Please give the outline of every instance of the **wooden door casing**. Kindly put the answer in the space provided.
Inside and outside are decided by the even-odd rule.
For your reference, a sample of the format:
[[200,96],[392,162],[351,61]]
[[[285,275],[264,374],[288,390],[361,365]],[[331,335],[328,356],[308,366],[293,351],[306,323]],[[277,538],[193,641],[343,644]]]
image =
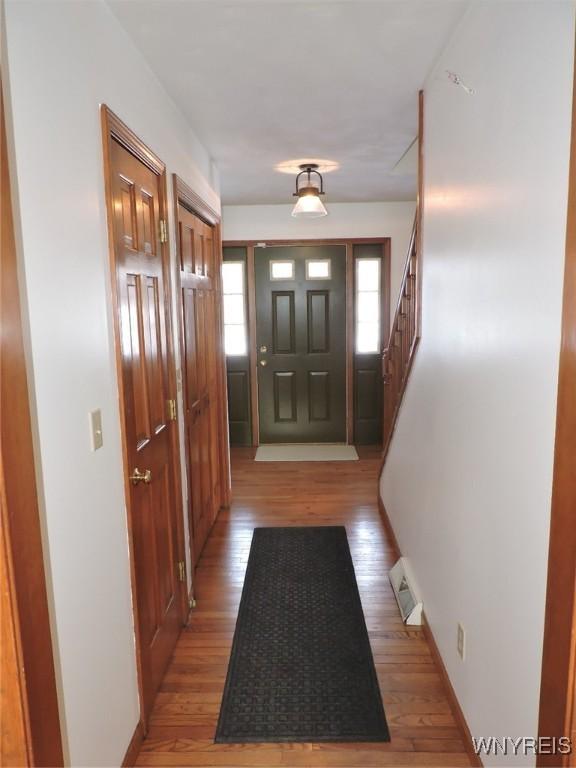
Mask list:
[[222,337],[220,268],[221,258],[218,227],[203,220],[181,201],[180,196],[187,188],[176,176],[175,183],[175,197],[177,201],[178,245],[181,299],[181,333],[182,379],[188,474],[188,512],[191,537],[191,561],[196,565],[219,510],[228,503],[229,485],[227,423],[224,411],[226,401],[225,372]]
[[[145,724],[181,628],[187,617],[187,598],[182,569],[183,548],[181,491],[177,428],[170,401],[175,399],[175,373],[171,327],[169,250],[162,234],[161,221],[165,221],[166,193],[164,165],[104,106],[103,111],[104,142],[113,287],[116,304],[115,318],[126,492],[127,503],[142,720]],[[149,481],[131,482],[137,472],[150,472]]]
[[[561,342],[560,351],[553,482],[550,526],[546,607],[540,696],[539,737],[576,737],[576,527],[573,520],[576,507],[576,401],[575,395],[576,389],[576,75],[573,86],[571,147],[568,196]],[[537,759],[537,766],[575,766],[576,744],[572,741],[572,755],[540,754]]]
[[10,182],[4,105],[0,81],[0,325],[2,329],[0,352],[0,708],[1,716],[0,747],[0,766],[64,766],[56,680],[44,563],[44,557],[37,491],[22,313],[20,303],[19,278]]

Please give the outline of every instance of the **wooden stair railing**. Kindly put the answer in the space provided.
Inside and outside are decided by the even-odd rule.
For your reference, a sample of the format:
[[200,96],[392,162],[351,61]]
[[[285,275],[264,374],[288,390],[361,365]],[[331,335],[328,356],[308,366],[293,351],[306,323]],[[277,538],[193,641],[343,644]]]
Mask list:
[[420,337],[420,274],[421,262],[419,250],[419,216],[417,211],[412,231],[397,306],[391,328],[389,341],[382,358],[382,371],[384,383],[383,414],[383,462],[385,460],[393,434],[400,407]]

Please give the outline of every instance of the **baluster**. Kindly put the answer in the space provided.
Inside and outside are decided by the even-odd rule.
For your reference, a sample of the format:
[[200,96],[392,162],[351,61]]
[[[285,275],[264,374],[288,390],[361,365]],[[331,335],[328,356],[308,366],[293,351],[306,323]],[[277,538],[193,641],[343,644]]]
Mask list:
[[402,333],[400,327],[400,317],[395,337],[395,345],[397,349],[398,360],[398,364],[397,391],[400,391],[404,365],[404,361],[402,345]]
[[403,294],[401,303],[402,311],[402,333],[403,337],[402,341],[403,347],[403,352],[404,366],[406,366],[409,358],[410,346],[409,338],[410,332],[409,306],[403,290]]

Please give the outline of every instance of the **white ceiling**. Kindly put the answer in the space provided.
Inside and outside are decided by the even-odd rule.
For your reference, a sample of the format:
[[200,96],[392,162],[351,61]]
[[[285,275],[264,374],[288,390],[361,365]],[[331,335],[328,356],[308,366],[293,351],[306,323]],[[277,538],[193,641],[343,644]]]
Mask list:
[[463,0],[107,0],[112,9],[211,154],[219,169],[223,204],[289,203],[295,179],[274,169],[278,164],[295,159],[324,159],[340,165],[325,176],[326,201],[386,201],[415,199],[414,151],[399,164],[417,132],[417,93],[469,2]]

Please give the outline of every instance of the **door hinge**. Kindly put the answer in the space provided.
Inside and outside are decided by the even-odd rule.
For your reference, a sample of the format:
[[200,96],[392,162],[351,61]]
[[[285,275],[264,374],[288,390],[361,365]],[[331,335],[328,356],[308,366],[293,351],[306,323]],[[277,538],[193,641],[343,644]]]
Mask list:
[[170,421],[175,421],[177,417],[177,413],[176,400],[174,399],[168,399],[167,402],[168,417]]
[[159,238],[161,243],[165,243],[168,241],[167,226],[166,220],[160,219],[159,222]]
[[184,583],[186,574],[185,573],[185,565],[184,561],[179,561],[178,564],[178,573],[179,581]]

